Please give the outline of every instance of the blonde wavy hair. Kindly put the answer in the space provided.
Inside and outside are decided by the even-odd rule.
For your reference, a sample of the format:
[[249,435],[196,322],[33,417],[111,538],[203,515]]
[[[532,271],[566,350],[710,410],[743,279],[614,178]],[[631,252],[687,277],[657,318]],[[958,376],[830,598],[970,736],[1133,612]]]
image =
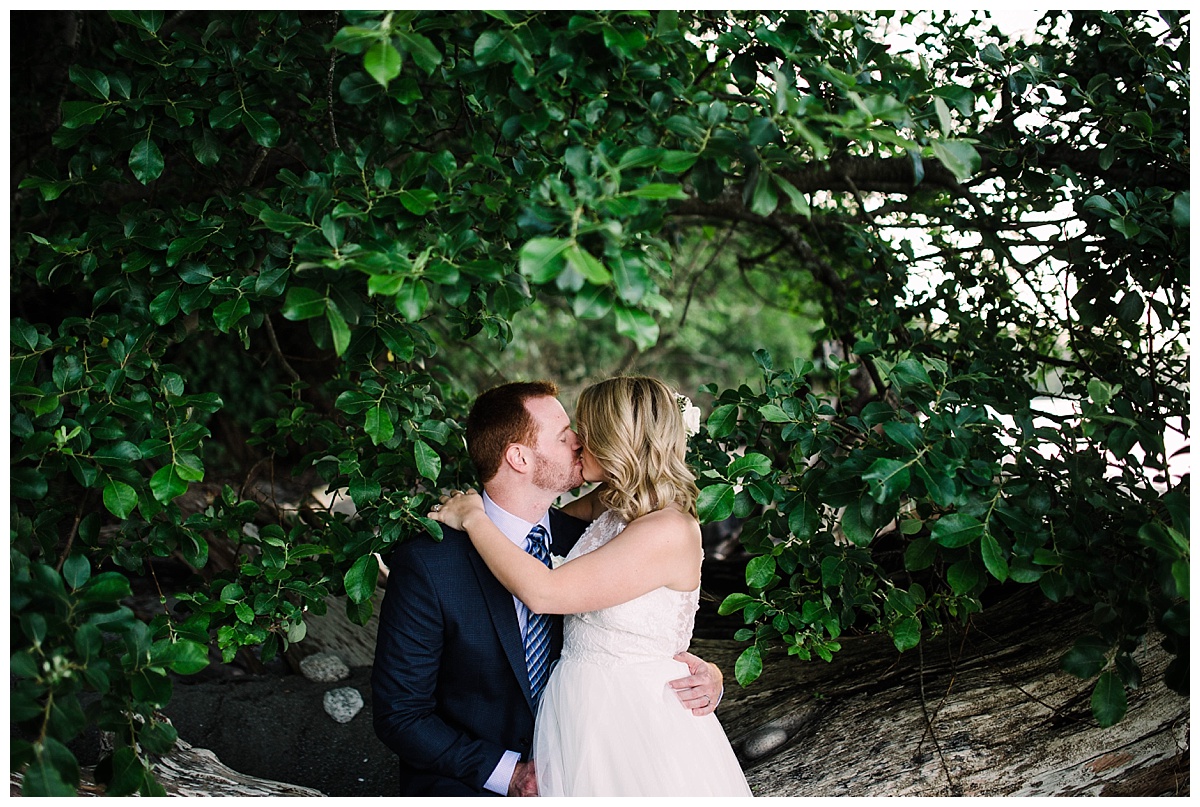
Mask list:
[[607,508],[614,510],[627,522],[654,511],[673,505],[697,518],[696,501],[699,492],[692,472],[686,463],[687,435],[675,393],[660,380],[649,377],[615,377],[593,384],[582,391],[576,409],[577,435],[610,477],[599,498]]

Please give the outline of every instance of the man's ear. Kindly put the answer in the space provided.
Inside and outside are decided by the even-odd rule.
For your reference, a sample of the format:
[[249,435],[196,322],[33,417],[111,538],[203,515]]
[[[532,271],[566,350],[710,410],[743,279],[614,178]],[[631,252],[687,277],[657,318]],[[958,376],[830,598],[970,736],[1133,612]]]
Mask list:
[[522,474],[527,473],[533,469],[529,461],[530,453],[527,448],[514,442],[507,447],[503,456],[506,463],[515,471]]

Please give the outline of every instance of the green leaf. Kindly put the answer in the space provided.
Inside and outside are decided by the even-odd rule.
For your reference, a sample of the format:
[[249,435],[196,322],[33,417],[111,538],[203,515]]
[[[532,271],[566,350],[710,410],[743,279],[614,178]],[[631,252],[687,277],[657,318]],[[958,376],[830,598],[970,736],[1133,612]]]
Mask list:
[[984,531],[984,525],[975,517],[958,513],[950,513],[939,518],[933,525],[931,532],[933,541],[949,549],[968,545],[979,539]]
[[935,96],[933,100],[936,114],[939,122],[939,127],[941,132],[944,137],[950,137],[952,126],[952,120],[950,114],[949,107],[943,99]]
[[394,297],[395,304],[398,310],[407,321],[415,322],[421,319],[427,309],[430,299],[428,285],[422,280],[410,278],[400,286]]
[[133,749],[128,746],[120,746],[114,752],[111,759],[111,777],[107,783],[106,790],[106,795],[115,796],[127,796],[136,793],[145,780],[146,771]]
[[960,182],[965,181],[978,172],[981,166],[981,158],[974,146],[967,142],[958,140],[945,139],[932,141],[934,155],[947,169],[951,171]]
[[1127,712],[1127,703],[1125,690],[1119,676],[1112,671],[1106,671],[1101,675],[1094,688],[1091,700],[1092,713],[1101,727],[1110,727],[1121,721]]
[[920,428],[916,424],[893,421],[885,422],[881,427],[885,435],[894,443],[910,451],[917,452],[922,448],[923,441]]
[[772,183],[770,174],[764,171],[758,174],[749,203],[750,210],[755,214],[766,217],[771,215],[775,210],[778,204],[778,196]]
[[860,501],[852,501],[845,509],[842,515],[841,523],[842,529],[848,539],[857,546],[868,546],[875,537],[875,529],[863,518],[863,508]]
[[759,411],[765,421],[775,423],[781,423],[792,422],[794,419],[785,412],[780,406],[773,404],[766,404],[759,408]]
[[738,421],[739,407],[735,404],[723,404],[715,408],[710,414],[706,423],[709,434],[712,438],[718,439],[730,435],[736,427]]
[[634,168],[642,168],[655,166],[663,153],[663,149],[647,146],[634,146],[626,151],[621,157],[617,166],[618,170],[623,171]]
[[529,240],[520,250],[520,271],[534,283],[543,284],[554,280],[564,269],[563,252],[575,243],[571,240],[542,237]]
[[165,755],[173,749],[178,737],[178,732],[171,724],[161,721],[152,721],[138,732],[137,737],[138,744],[145,750],[153,754]]
[[1111,644],[1098,637],[1089,635],[1078,638],[1073,647],[1062,657],[1061,662],[1063,670],[1081,679],[1087,679],[1099,674],[1107,662],[1107,654]]
[[382,493],[382,488],[378,480],[368,477],[356,477],[349,483],[349,494],[355,505],[361,508],[378,499]]
[[492,30],[487,30],[480,34],[475,43],[473,54],[478,65],[483,66],[496,62],[510,62],[515,60],[516,55],[512,45],[503,33]]
[[907,571],[921,571],[930,567],[936,558],[937,554],[937,546],[926,537],[922,536],[914,539],[910,545],[906,548],[904,556],[904,566]]
[[612,276],[608,269],[601,262],[588,252],[580,247],[577,243],[573,243],[564,251],[563,255],[568,264],[578,272],[588,282],[598,286],[609,285],[612,281]]
[[[64,776],[64,772],[56,768],[52,760],[37,759],[24,771],[20,795],[26,797],[75,797],[79,796],[74,785],[68,784]],[[52,738],[47,738],[47,742],[53,742]]]
[[734,460],[729,466],[726,472],[727,477],[731,479],[739,478],[747,473],[755,473],[764,477],[770,474],[772,467],[770,459],[761,453],[751,452]]
[[762,589],[768,586],[772,579],[776,577],[776,561],[773,555],[760,555],[750,559],[745,570],[745,577],[747,585],[756,589]]
[[963,560],[951,565],[947,571],[947,581],[955,594],[962,595],[969,594],[983,579],[983,575],[974,560]]
[[278,123],[269,113],[246,110],[242,117],[242,122],[254,141],[265,148],[270,148],[276,145],[280,137],[281,131]]
[[763,666],[760,652],[756,646],[752,646],[745,649],[739,656],[735,663],[735,678],[741,686],[747,686],[754,681],[761,675]]
[[240,295],[216,306],[213,310],[214,323],[222,333],[226,333],[241,319],[250,314],[250,307],[249,300],[245,297]]
[[394,434],[394,426],[390,415],[385,407],[377,404],[367,411],[364,428],[374,445],[386,443],[391,440]]
[[299,286],[294,286],[288,290],[282,310],[283,315],[287,320],[298,321],[321,316],[327,311],[327,299],[325,295],[312,288]]
[[164,160],[160,149],[147,133],[147,138],[138,141],[131,151],[129,159],[129,165],[134,175],[142,184],[146,184],[158,178],[164,170]]
[[120,519],[127,519],[136,507],[138,503],[138,498],[136,490],[126,483],[118,480],[112,480],[104,488],[102,497],[105,507],[115,516]]
[[271,230],[289,235],[299,229],[314,227],[311,223],[291,215],[263,207],[257,214],[260,220]]
[[179,304],[180,294],[179,286],[175,286],[158,294],[149,304],[149,311],[154,322],[159,325],[165,325],[177,316],[180,312]]
[[1175,226],[1184,229],[1188,228],[1190,224],[1190,192],[1184,191],[1176,195],[1173,201],[1172,208],[1172,221]]
[[437,195],[434,191],[424,188],[400,191],[397,196],[402,205],[410,212],[418,216],[424,216],[434,207],[438,199]]
[[983,562],[987,570],[994,578],[1003,583],[1008,579],[1009,569],[1004,553],[997,540],[990,532],[984,532],[981,541],[981,552]]
[[811,218],[811,209],[807,199],[792,183],[781,176],[773,174],[772,179],[776,186],[786,194],[794,212],[806,218]]
[[128,579],[122,573],[111,571],[97,574],[89,578],[76,592],[78,597],[92,602],[102,602],[115,603],[132,594],[131,587]]
[[108,99],[110,94],[110,85],[108,77],[102,72],[98,70],[81,66],[77,64],[72,64],[69,69],[69,76],[70,80],[89,94],[102,99]]
[[74,591],[87,582],[91,575],[91,565],[86,555],[79,553],[73,553],[64,561],[62,571],[64,580]]
[[662,154],[659,160],[659,167],[661,171],[668,173],[681,173],[691,168],[699,158],[699,154],[681,150],[666,150]]
[[192,138],[192,144],[193,154],[198,162],[207,167],[215,165],[221,157],[222,145],[209,128],[204,128],[197,137]]
[[1175,584],[1177,595],[1186,599],[1190,597],[1190,561],[1184,557],[1173,562],[1171,568],[1172,578]]
[[216,129],[230,129],[242,122],[243,109],[239,106],[225,105],[220,105],[211,109],[209,115],[209,123],[211,128]]
[[95,123],[101,119],[110,105],[108,102],[80,101],[67,101],[62,103],[62,126],[69,129],[77,128]]
[[710,523],[722,521],[732,516],[735,495],[732,485],[725,483],[718,483],[701,488],[697,501],[698,512],[701,523]]
[[912,359],[905,359],[894,366],[889,374],[893,382],[905,388],[916,386],[933,387],[932,380],[924,366]]
[[385,87],[400,74],[402,66],[402,56],[390,42],[384,41],[378,41],[369,49],[364,57],[363,66],[367,73],[381,85]]
[[639,309],[634,309],[619,305],[614,305],[617,332],[633,341],[639,351],[645,351],[657,343],[659,336],[659,326],[650,313]]
[[632,258],[626,255],[621,255],[617,259],[613,272],[613,278],[619,298],[630,305],[638,305],[655,287],[643,262]]
[[409,32],[397,32],[395,36],[401,47],[412,58],[415,63],[429,75],[432,75],[442,62],[443,56],[428,38],[420,34]]
[[1115,396],[1121,389],[1121,384],[1111,385],[1097,379],[1090,379],[1087,385],[1088,398],[1102,408],[1107,408]]
[[150,482],[151,491],[155,499],[163,504],[169,503],[187,490],[188,485],[179,472],[179,466],[172,463],[161,468],[152,475]]
[[354,54],[362,53],[387,34],[376,28],[369,28],[357,26],[348,26],[340,29],[332,39],[330,46],[341,51]]
[[876,502],[881,503],[897,500],[908,488],[910,483],[909,463],[885,458],[880,458],[874,461],[862,477],[867,482],[869,493]]
[[414,445],[414,455],[418,472],[425,478],[436,483],[441,470],[441,459],[437,452],[424,441],[417,439]]
[[371,599],[376,589],[379,572],[378,562],[373,554],[368,554],[359,558],[344,575],[344,585],[347,596],[353,603],[362,603]]
[[813,536],[820,525],[820,511],[805,499],[794,503],[788,518],[788,528],[797,538],[807,539]]
[[630,196],[655,200],[683,200],[689,198],[681,185],[664,183],[649,183],[625,194]]
[[151,649],[151,663],[167,667],[174,672],[183,675],[193,675],[208,666],[210,662],[207,646],[187,639],[178,639],[174,641],[163,640],[155,643]]
[[889,632],[893,639],[893,643],[899,652],[904,652],[915,647],[920,643],[921,635],[921,623],[919,618],[915,616],[909,616],[901,619],[890,628]]
[[748,605],[755,600],[746,593],[735,592],[728,595],[722,602],[718,608],[718,614],[722,616],[727,616],[743,609]]
[[351,331],[345,319],[334,301],[329,299],[325,313],[327,321],[330,327],[336,355],[343,356],[351,340]]

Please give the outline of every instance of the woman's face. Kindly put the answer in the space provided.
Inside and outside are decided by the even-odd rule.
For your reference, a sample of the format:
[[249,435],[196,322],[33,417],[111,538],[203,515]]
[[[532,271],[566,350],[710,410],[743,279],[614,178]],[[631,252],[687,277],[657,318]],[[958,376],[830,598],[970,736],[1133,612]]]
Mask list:
[[582,449],[582,474],[585,482],[597,482],[604,481],[607,477],[607,475],[599,463],[594,455],[585,444]]

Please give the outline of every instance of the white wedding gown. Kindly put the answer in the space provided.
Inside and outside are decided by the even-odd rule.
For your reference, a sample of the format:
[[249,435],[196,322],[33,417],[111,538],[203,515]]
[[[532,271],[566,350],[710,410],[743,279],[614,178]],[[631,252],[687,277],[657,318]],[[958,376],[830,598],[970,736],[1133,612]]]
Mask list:
[[[700,589],[684,593],[663,587],[615,607],[564,617],[564,648],[542,696],[536,720],[533,752],[540,796],[751,796],[750,790],[727,738],[715,714],[697,717],[684,708],[667,682],[689,675],[688,667],[672,657],[689,647]],[[568,556],[568,560],[598,548],[619,534],[626,525],[614,511],[606,511],[591,525]]]

